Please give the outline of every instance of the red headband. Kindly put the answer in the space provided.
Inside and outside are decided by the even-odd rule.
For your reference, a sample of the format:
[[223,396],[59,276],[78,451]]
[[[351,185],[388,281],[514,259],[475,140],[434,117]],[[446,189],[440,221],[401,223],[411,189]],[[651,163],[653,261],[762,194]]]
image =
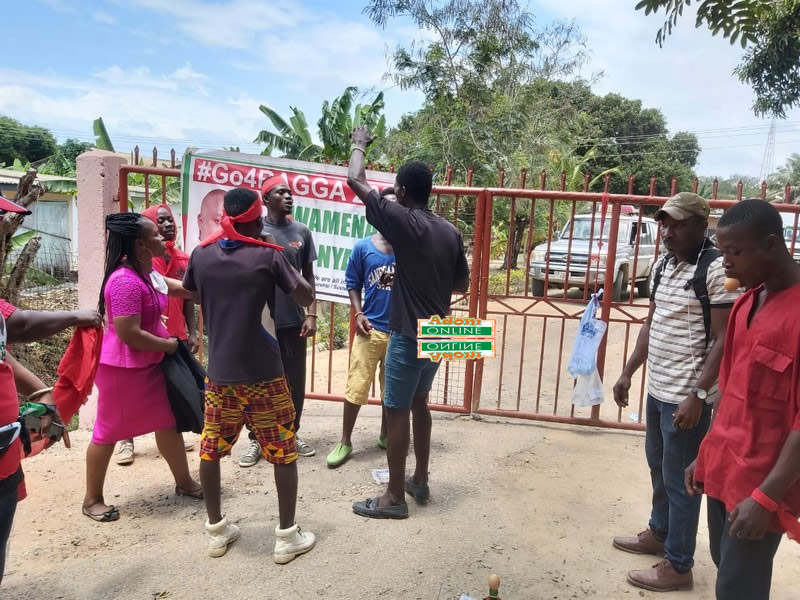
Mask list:
[[[158,205],[152,205],[144,210],[141,215],[149,219],[158,226],[158,211],[162,208],[166,209],[173,218],[174,222],[174,216],[170,208],[167,204],[162,204]],[[175,240],[166,242],[167,253],[171,255],[173,252],[176,245]]]
[[202,241],[200,245],[203,247],[213,244],[224,238],[241,242],[258,245],[275,249],[280,251],[284,250],[282,246],[266,242],[262,240],[245,236],[236,231],[234,224],[239,223],[249,223],[261,219],[262,215],[262,202],[256,201],[242,214],[232,217],[227,214],[223,208],[221,223],[222,230]]
[[264,199],[266,195],[276,187],[280,185],[287,185],[286,181],[282,176],[276,175],[271,177],[265,181],[261,188],[261,198]]

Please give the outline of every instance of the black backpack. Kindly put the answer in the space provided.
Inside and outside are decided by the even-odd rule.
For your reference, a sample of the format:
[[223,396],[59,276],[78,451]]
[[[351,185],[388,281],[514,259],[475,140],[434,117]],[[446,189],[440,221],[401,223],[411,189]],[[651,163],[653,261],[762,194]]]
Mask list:
[[[705,243],[698,259],[694,276],[684,286],[685,290],[693,289],[701,305],[705,331],[705,344],[707,348],[711,338],[711,306],[707,283],[707,276],[710,265],[723,254],[709,239]],[[656,292],[667,263],[674,256],[668,253],[659,264],[654,275],[650,299],[654,302]]]

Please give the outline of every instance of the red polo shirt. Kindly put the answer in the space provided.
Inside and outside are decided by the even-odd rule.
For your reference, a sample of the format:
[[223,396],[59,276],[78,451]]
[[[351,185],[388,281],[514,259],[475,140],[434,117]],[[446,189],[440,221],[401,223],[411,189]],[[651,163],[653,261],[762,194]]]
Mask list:
[[[770,295],[748,325],[748,320],[762,287],[749,291],[738,300],[730,315],[720,373],[721,400],[715,420],[699,451],[695,479],[704,483],[707,496],[723,501],[729,512],[761,485],[776,463],[789,434],[800,429],[800,319],[789,317],[797,314],[797,307],[800,303],[800,284]],[[800,515],[800,481],[785,494],[781,501],[795,517]],[[771,531],[782,531],[775,518]]]
[[[15,312],[16,308],[4,300],[0,299],[0,313],[2,321],[0,325],[0,425],[7,425],[16,421],[19,416],[19,403],[15,381],[12,369],[5,359],[6,349],[6,328],[5,319],[9,317]],[[17,438],[0,459],[0,482],[16,475],[21,469],[21,460],[23,452],[21,442]],[[18,485],[18,497],[21,501],[26,495],[23,480]]]

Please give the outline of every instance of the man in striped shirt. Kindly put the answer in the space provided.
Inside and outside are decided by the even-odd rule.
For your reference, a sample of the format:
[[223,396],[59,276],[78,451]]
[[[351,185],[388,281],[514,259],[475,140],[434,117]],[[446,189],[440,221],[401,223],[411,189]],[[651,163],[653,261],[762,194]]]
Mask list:
[[[665,555],[665,559],[651,569],[629,571],[627,580],[635,586],[654,591],[669,591],[693,588],[692,572],[701,498],[688,496],[683,483],[684,470],[697,456],[700,444],[709,427],[712,405],[718,394],[717,382],[728,317],[738,293],[724,290],[725,275],[720,253],[705,236],[710,208],[708,202],[696,194],[681,193],[669,199],[656,215],[661,224],[662,241],[667,253],[655,267],[649,314],[640,332],[635,348],[614,388],[615,401],[622,407],[627,406],[632,376],[646,360],[649,373],[647,407],[646,454],[653,486],[652,509],[649,527],[637,536],[613,538],[615,548],[637,554]],[[701,301],[698,287],[708,296]]]

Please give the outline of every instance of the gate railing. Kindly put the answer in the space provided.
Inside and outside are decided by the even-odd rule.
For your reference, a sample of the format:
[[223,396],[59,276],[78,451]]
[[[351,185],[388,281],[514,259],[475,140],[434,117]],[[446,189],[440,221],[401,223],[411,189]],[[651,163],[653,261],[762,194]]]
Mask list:
[[[504,188],[504,172],[499,171],[499,188],[472,188],[470,172],[465,187],[452,186],[452,171],[448,169],[444,185],[433,187],[432,209],[461,229],[471,268],[471,281],[467,293],[453,297],[452,312],[457,315],[497,319],[496,358],[443,363],[431,391],[431,409],[455,413],[478,414],[628,430],[643,430],[646,366],[636,375],[631,391],[631,407],[625,410],[615,407],[611,388],[630,354],[648,310],[649,299],[635,296],[637,291],[647,291],[647,280],[660,252],[660,233],[650,217],[668,198],[654,195],[655,179],[650,181],[650,196],[633,195],[633,178],[628,178],[628,194],[588,192],[590,178],[586,175],[582,192],[567,190],[563,173],[557,190],[547,190],[546,174],[540,176],[539,189],[527,189],[524,170],[517,189]],[[349,309],[349,323],[333,303],[320,302],[319,314],[328,316],[328,332],[313,336],[306,398],[343,402],[351,344],[355,333],[353,309]],[[597,365],[604,382],[605,402],[590,409],[576,408],[568,397],[575,383],[565,370],[578,325],[590,293],[603,289],[601,317],[609,326],[598,353]],[[180,176],[180,169],[126,165],[120,168],[120,211],[128,210],[128,175],[138,173],[145,175],[145,204],[159,193],[150,194],[149,176],[158,178],[161,201],[166,201],[167,179]],[[800,205],[776,204],[777,209],[793,216],[794,227],[790,243],[794,254]],[[553,262],[555,234],[570,222],[556,271]],[[544,246],[543,282],[534,271],[532,258],[535,248]],[[590,221],[588,239],[578,240],[575,234],[576,219]],[[715,185],[710,202],[713,209],[727,209],[735,200],[717,200]],[[338,349],[337,323],[348,328],[346,347]],[[370,404],[380,404],[379,386],[373,381]],[[623,266],[618,265],[617,254],[626,256]],[[785,199],[791,198],[791,188],[785,187]],[[678,191],[674,178],[669,193]],[[766,198],[766,185],[761,186],[761,197]],[[604,190],[610,186],[606,176]],[[696,179],[691,191],[697,191]]]

